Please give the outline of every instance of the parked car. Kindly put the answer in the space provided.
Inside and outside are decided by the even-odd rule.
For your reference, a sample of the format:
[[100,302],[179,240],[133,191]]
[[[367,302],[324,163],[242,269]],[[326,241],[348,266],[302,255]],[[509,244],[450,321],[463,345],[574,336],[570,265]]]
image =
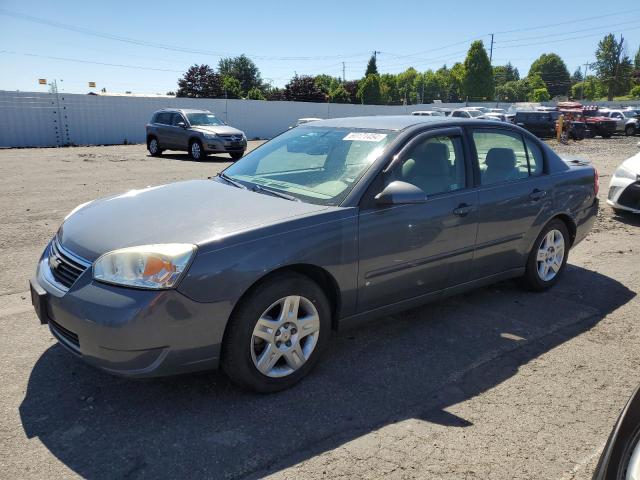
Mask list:
[[618,110],[606,109],[602,114],[607,117],[615,120],[615,128],[617,132],[624,132],[628,137],[640,133],[640,113],[632,109]]
[[509,122],[505,114],[491,112],[483,114],[475,118],[479,119],[490,120],[505,122]]
[[456,109],[451,113],[451,117],[458,118],[475,118],[480,116],[484,114],[484,111],[477,109],[466,108],[462,109]]
[[517,111],[514,118],[513,122],[517,125],[529,131],[540,138],[554,137],[556,134],[556,125],[559,115],[558,111]]
[[434,111],[436,111],[440,112],[444,114],[444,116],[450,116],[453,110],[452,108],[444,107],[434,107]]
[[446,115],[445,114],[439,111],[431,110],[423,110],[421,111],[415,111],[411,113],[411,115],[422,116],[434,116],[443,117]]
[[616,131],[616,121],[606,115],[596,106],[583,106],[582,109],[585,121],[591,137],[600,136],[605,139],[611,138]]
[[503,115],[507,113],[507,112],[505,109],[501,108],[489,108],[487,113],[492,113],[503,114]]
[[407,308],[504,279],[517,278],[530,290],[547,290],[562,277],[570,249],[584,239],[593,224],[598,206],[598,175],[590,165],[566,163],[546,145],[520,127],[489,121],[404,115],[329,119],[294,128],[267,142],[213,178],[149,187],[81,205],[70,213],[44,251],[31,284],[31,298],[37,314],[64,348],[96,367],[121,376],[146,377],[219,367],[241,386],[258,391],[275,391],[291,386],[309,372],[328,343],[331,329]]
[[636,389],[621,412],[604,448],[592,478],[594,480],[640,480],[640,389]]
[[640,152],[625,161],[616,169],[610,181],[609,186],[607,202],[614,210],[623,211],[628,211],[636,213],[640,213]]
[[160,156],[164,150],[172,150],[187,151],[193,160],[200,160],[210,153],[228,153],[235,161],[243,156],[247,146],[247,138],[242,131],[227,125],[210,111],[204,110],[180,109],[163,109],[154,113],[150,122],[146,126],[146,134],[147,148],[152,156]]
[[297,126],[312,122],[322,120],[321,118],[313,117],[307,117],[305,118],[301,118],[297,120],[296,125]]

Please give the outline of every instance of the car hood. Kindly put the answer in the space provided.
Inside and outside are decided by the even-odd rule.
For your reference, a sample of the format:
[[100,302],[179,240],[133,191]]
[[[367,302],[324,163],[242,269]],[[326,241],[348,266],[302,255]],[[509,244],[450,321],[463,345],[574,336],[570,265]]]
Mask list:
[[192,130],[198,131],[204,133],[212,133],[220,135],[243,135],[242,131],[233,127],[226,125],[218,125],[216,126],[192,126]]
[[621,165],[624,169],[633,173],[640,174],[640,153],[633,156],[624,161]]
[[167,243],[187,243],[200,245],[260,226],[325,210],[327,207],[288,200],[237,188],[212,180],[194,180],[149,187],[94,201],[79,208],[66,218],[58,233],[58,238],[63,247],[89,261],[93,261],[104,253],[115,249],[139,245]]

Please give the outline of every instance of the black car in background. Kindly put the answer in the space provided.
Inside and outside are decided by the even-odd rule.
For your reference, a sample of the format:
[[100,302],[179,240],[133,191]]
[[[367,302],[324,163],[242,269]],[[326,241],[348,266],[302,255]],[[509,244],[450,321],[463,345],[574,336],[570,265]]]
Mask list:
[[559,117],[559,113],[556,111],[518,111],[515,115],[513,123],[529,131],[540,138],[553,137],[556,133],[556,122]]

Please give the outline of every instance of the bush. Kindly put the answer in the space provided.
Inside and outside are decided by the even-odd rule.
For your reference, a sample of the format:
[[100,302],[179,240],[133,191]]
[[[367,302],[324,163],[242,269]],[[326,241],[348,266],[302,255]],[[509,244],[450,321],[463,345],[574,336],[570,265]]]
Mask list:
[[637,85],[633,87],[630,92],[630,96],[634,99],[640,99],[640,85]]
[[532,93],[531,97],[531,101],[536,102],[540,102],[549,101],[550,97],[549,93],[546,88],[536,88]]
[[248,92],[246,98],[252,100],[266,100],[266,98],[262,91],[258,88],[256,87],[252,87]]

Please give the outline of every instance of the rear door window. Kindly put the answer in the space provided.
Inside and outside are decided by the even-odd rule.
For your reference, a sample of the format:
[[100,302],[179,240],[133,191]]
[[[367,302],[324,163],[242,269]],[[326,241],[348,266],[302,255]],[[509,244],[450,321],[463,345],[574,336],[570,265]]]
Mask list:
[[172,115],[172,113],[164,112],[160,113],[158,113],[156,119],[156,123],[167,125],[171,125]]
[[474,130],[473,139],[476,148],[480,172],[481,185],[488,185],[521,179],[529,177],[529,166],[524,142],[522,136],[516,133],[501,131]]

